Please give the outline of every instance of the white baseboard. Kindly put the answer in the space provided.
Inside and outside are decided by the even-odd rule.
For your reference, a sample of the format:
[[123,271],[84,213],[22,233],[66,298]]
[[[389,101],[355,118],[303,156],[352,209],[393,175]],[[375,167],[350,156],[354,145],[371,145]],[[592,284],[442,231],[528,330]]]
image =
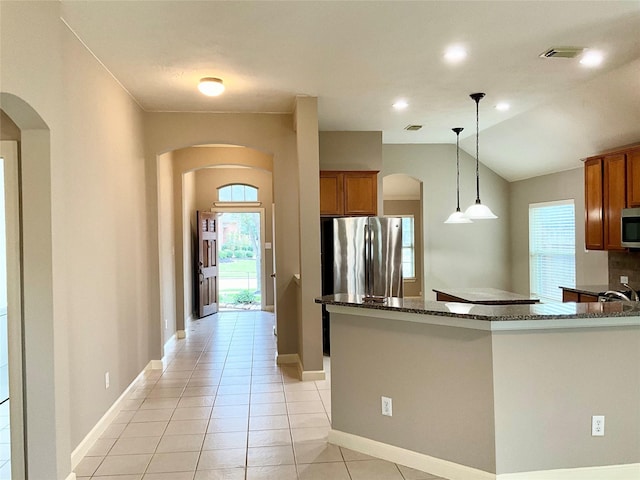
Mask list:
[[76,475],[73,471],[72,473],[70,473],[68,477],[67,476],[65,480],[76,480]]
[[298,354],[277,354],[276,360],[276,364],[280,365],[291,364],[299,364],[300,360]]
[[604,480],[636,480],[640,478],[640,463],[632,464],[564,469],[560,469],[541,471],[522,472],[507,474],[499,474],[496,480]]
[[316,381],[325,380],[326,376],[324,370],[312,371],[311,370],[307,371],[303,369],[302,363],[298,354],[278,354],[276,358],[276,363],[279,365],[296,365],[298,372],[298,378],[303,381]]
[[185,330],[177,330],[176,333],[176,338],[178,339],[182,339],[186,338],[186,334]]
[[[143,370],[130,384],[79,444],[73,451],[71,455],[71,466],[72,470],[76,468],[79,463],[85,456],[95,442],[104,432],[121,410],[122,404],[128,394],[132,389],[136,383],[147,370],[163,369],[163,360],[151,360],[147,366]],[[75,480],[75,473],[73,477],[69,477],[65,480]]]
[[328,442],[362,453],[406,466],[425,472],[452,480],[496,480],[495,474],[476,469],[416,452],[355,435],[332,429],[329,433]]
[[302,370],[302,366],[298,363],[298,368],[301,381],[318,381],[325,380],[326,376],[324,370],[312,371],[311,370],[307,371]]
[[491,473],[391,445],[379,442],[363,437],[332,429],[329,432],[328,441],[333,444],[412,468],[452,480],[605,480],[640,480],[640,463],[608,466],[602,466],[578,468],[498,474]]
[[164,370],[164,358],[161,360],[151,360],[145,369],[146,370]]

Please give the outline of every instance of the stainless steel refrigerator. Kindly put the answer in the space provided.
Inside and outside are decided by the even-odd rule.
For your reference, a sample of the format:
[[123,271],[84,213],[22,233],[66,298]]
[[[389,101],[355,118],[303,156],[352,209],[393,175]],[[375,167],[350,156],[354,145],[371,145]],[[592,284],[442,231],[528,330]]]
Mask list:
[[365,300],[382,301],[389,297],[403,297],[402,254],[402,218],[380,217],[350,217],[333,219],[334,258],[333,279],[334,293],[345,293],[362,296]]

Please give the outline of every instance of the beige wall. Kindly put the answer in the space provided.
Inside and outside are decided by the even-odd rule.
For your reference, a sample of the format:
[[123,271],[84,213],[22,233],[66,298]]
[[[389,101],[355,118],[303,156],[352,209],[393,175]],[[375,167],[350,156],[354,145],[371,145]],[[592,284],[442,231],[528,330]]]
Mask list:
[[175,227],[173,189],[173,159],[172,152],[158,156],[159,182],[158,188],[159,222],[159,234],[161,292],[162,344],[166,344],[176,332],[176,303],[175,262],[175,242],[174,231]]
[[[455,145],[434,144],[428,145],[383,145],[383,167],[382,176],[399,173],[409,175],[422,182],[423,200],[423,251],[424,295],[426,299],[436,299],[432,288],[455,287],[490,287],[507,290],[511,288],[510,276],[509,201],[509,187],[508,182],[480,164],[480,197],[498,216],[498,220],[480,220],[470,224],[449,225],[443,223],[456,208],[456,190]],[[475,178],[475,159],[462,150],[460,156],[460,202],[462,210],[473,203],[476,197]]]
[[584,285],[608,284],[608,266],[607,251],[585,251],[584,220],[584,173],[582,168],[510,183],[509,188],[511,261],[512,291],[529,295],[529,204],[551,201],[570,199],[574,199],[576,221],[576,283]]
[[300,231],[300,259],[299,263],[301,280],[299,292],[299,333],[300,357],[305,371],[323,371],[322,323],[321,307],[313,301],[321,295],[319,196],[319,161],[317,103],[317,97],[296,97],[295,124],[297,139]]
[[[152,292],[158,288],[158,281],[147,274],[159,252],[149,249],[150,238],[157,237],[157,224],[150,231],[147,219],[158,211],[146,209],[142,116],[141,110],[60,20],[60,2],[1,2],[1,28],[0,105],[21,130],[23,217],[23,255],[27,414],[29,477],[36,479],[66,479],[70,472],[70,453],[151,359],[160,359],[159,306]],[[111,386],[107,391],[104,385],[105,372],[110,372]]]
[[[222,186],[235,183],[241,183],[251,185],[258,188],[258,200],[261,204],[260,208],[264,208],[263,219],[265,228],[264,237],[260,239],[263,247],[265,242],[272,242],[272,176],[271,172],[255,168],[212,168],[196,170],[196,210],[204,210],[208,211],[213,207],[213,203],[218,200],[217,189]],[[269,275],[273,272],[272,251],[263,249],[261,253],[264,263],[264,269],[261,280],[262,290],[266,306],[273,306],[273,283]]]
[[182,323],[178,322],[179,330],[186,330],[186,321],[196,317],[193,315],[198,306],[196,303],[195,278],[193,267],[197,253],[196,249],[197,241],[197,230],[196,219],[194,213],[196,210],[196,177],[194,171],[186,172],[181,175],[173,175],[181,181],[182,205],[181,212],[180,230],[178,234],[182,237],[182,245],[181,254],[178,258],[183,260],[182,269],[183,277],[178,281],[178,285],[182,285],[183,293],[183,303],[178,303],[178,308],[182,310]]
[[20,141],[20,130],[11,119],[4,111],[0,110],[0,140],[13,140]]
[[422,269],[423,268],[422,225],[421,204],[419,200],[384,200],[384,216],[405,215],[413,215],[414,219],[414,237],[415,259],[415,280],[404,280],[404,296],[422,296],[422,284],[423,280]]

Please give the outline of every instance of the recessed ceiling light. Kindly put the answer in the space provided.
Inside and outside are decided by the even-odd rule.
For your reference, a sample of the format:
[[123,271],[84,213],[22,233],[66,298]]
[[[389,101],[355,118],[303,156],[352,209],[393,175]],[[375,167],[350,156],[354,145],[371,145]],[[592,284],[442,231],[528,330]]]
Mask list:
[[198,85],[198,89],[204,94],[208,96],[218,96],[223,92],[225,88],[221,79],[212,77],[206,77],[201,79]]
[[408,107],[408,103],[404,100],[398,100],[392,105],[394,109],[398,110],[402,110],[407,108]]
[[510,105],[508,103],[504,102],[499,102],[501,103],[496,104],[495,109],[501,111],[506,111],[510,109]]
[[594,50],[588,50],[584,52],[580,61],[581,64],[588,67],[594,67],[599,66],[602,62],[604,57],[601,51]]
[[465,59],[467,55],[466,49],[459,45],[449,47],[445,52],[444,57],[449,63],[458,63]]

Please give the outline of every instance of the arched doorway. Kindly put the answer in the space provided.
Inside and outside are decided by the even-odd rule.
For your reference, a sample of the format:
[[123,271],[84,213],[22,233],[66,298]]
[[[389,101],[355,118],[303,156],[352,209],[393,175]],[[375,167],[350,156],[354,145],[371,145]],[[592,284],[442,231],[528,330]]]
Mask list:
[[392,174],[383,177],[383,215],[388,216],[402,217],[403,239],[403,261],[404,295],[408,297],[422,297],[424,289],[423,246],[422,182],[406,174]]
[[263,233],[260,237],[260,258],[262,262],[260,282],[262,289],[260,308],[272,311],[275,299],[273,283],[269,279],[275,268],[272,248],[274,235],[271,219],[273,210],[273,156],[251,148],[229,145],[209,144],[178,149],[158,156],[159,222],[159,248],[161,269],[163,332],[163,343],[167,342],[175,332],[178,338],[183,337],[185,327],[189,320],[195,318],[193,314],[197,300],[194,294],[197,279],[193,269],[197,252],[194,242],[196,211],[235,211],[249,207],[235,202],[221,202],[218,196],[218,188],[230,184],[250,184],[258,187],[258,197],[249,209],[260,212]]
[[[54,331],[51,209],[50,132],[45,122],[33,108],[17,96],[0,92],[0,108],[19,130],[19,136],[15,155],[10,155],[3,149],[7,177],[3,183],[8,188],[7,205],[7,302],[9,345],[8,360],[11,443],[11,478],[17,480],[25,478],[54,478],[59,470],[68,470],[70,465],[70,451],[58,442],[65,437],[65,430],[58,431],[57,425],[67,426],[68,422],[54,406],[67,403],[68,386],[62,376],[67,355],[64,349],[56,346]],[[20,216],[15,215],[15,203],[19,196]]]

